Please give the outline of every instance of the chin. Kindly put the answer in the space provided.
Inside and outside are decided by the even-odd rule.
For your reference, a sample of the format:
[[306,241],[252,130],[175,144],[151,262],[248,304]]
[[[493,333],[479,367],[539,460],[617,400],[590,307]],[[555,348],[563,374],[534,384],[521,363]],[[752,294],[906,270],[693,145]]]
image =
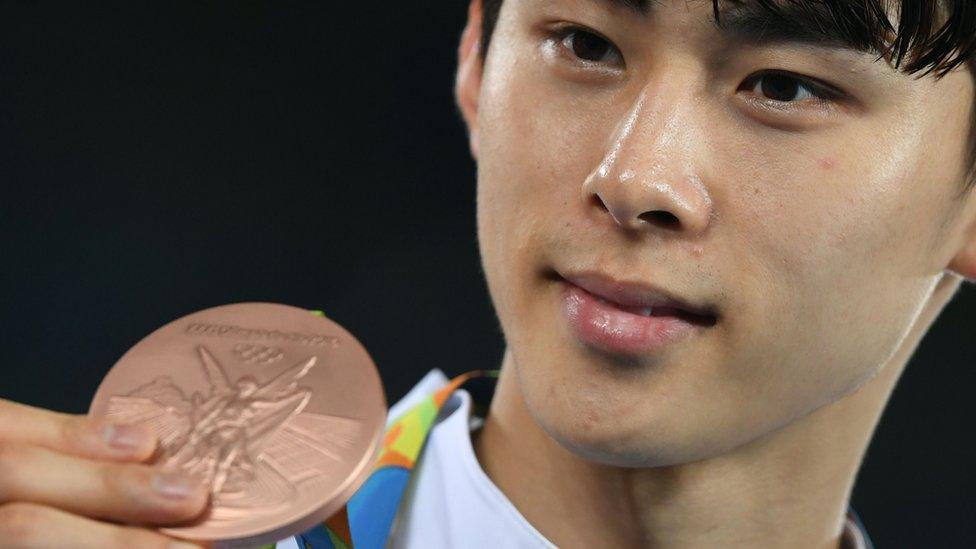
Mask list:
[[553,320],[550,300],[543,307],[522,307],[519,313],[501,314],[512,368],[523,402],[535,424],[562,448],[583,460],[610,466],[634,468],[659,467],[695,462],[717,456],[741,442],[738,437],[749,435],[737,429],[736,414],[722,408],[704,395],[716,390],[715,384],[705,378],[715,361],[706,338],[691,340],[696,344],[679,346],[654,355],[635,357],[610,356],[582,344]]
[[652,443],[647,440],[633,440],[629,438],[613,439],[606,438],[595,439],[591,436],[565,436],[560,433],[555,433],[552,438],[566,449],[578,457],[587,461],[617,467],[639,468],[660,467],[692,462],[709,457],[707,452],[695,451],[678,444],[673,444],[668,439],[658,438]]
[[536,422],[548,436],[569,452],[586,461],[612,466],[635,468],[660,467],[694,462],[719,455],[722,451],[721,445],[700,437],[701,430],[692,425],[683,425],[661,418],[660,425],[640,423],[628,423],[619,421],[587,422],[585,410],[561,410],[549,409],[532,414]]

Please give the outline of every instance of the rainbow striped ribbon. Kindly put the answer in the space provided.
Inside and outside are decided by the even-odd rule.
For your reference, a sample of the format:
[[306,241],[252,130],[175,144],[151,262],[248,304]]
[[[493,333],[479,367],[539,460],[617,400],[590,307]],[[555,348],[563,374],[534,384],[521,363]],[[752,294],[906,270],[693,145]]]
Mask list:
[[[306,549],[352,549],[354,537],[358,549],[384,548],[411,472],[417,460],[436,417],[451,394],[470,379],[486,377],[498,378],[499,370],[475,370],[456,376],[445,385],[406,411],[388,426],[379,456],[370,475],[344,507],[329,519],[296,537],[299,547]],[[275,549],[273,544],[259,549]]]

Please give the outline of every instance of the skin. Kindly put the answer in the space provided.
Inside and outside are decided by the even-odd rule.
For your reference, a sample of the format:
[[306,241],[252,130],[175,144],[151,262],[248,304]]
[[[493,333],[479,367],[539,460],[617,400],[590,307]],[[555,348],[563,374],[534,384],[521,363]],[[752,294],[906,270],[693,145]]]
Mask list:
[[156,467],[147,464],[157,447],[157,439],[145,429],[137,426],[114,426],[92,420],[83,415],[64,414],[0,399],[0,548],[45,548],[49,547],[104,548],[190,549],[202,546],[179,541],[154,531],[150,526],[176,524],[200,515],[208,505],[208,489],[196,479],[161,473]]
[[[482,5],[474,0],[460,45],[456,92],[478,166],[478,236],[489,289],[508,343],[489,417],[473,442],[481,465],[526,518],[551,541],[565,547],[835,547],[853,478],[885,402],[913,349],[964,278],[976,278],[976,199],[953,200],[964,176],[965,111],[973,102],[973,80],[964,73],[917,81],[866,62],[798,49],[750,50],[723,48],[709,32],[707,7],[693,2],[663,2],[653,18],[635,21],[580,0],[506,0],[486,64],[478,56]],[[186,479],[160,477],[148,463],[158,443],[148,432],[132,427],[108,427],[81,416],[63,414],[0,400],[0,547],[176,548],[175,541],[151,529],[197,517],[207,508],[207,487]],[[718,324],[657,354],[625,360],[597,353],[574,340],[561,317],[552,269],[597,268],[614,276],[647,280],[720,309]],[[801,106],[788,112],[764,109],[737,91],[742,76],[770,65],[838,80],[855,99],[827,113]],[[628,63],[625,71],[574,67],[542,30],[561,20],[594,26],[618,42]],[[670,212],[677,224],[639,224],[638,215],[651,209]]]
[[[940,80],[906,75],[870,55],[789,44],[763,48],[727,45],[712,26],[711,2],[659,2],[645,19],[589,0],[505,0],[486,60],[480,59],[481,3],[473,0],[461,40],[455,93],[478,165],[477,226],[483,269],[507,345],[500,380],[484,427],[473,436],[476,455],[487,473],[532,525],[559,547],[837,547],[854,478],[883,408],[915,347],[964,279],[976,279],[976,197],[957,198],[966,174],[965,148],[974,96],[973,75],[963,67]],[[582,344],[568,329],[554,272],[593,268],[620,279],[647,281],[719,310],[719,322],[659,351],[635,357],[614,356]],[[833,83],[848,95],[825,108],[803,97],[784,106],[742,82],[764,69],[779,69]],[[623,59],[582,63],[553,31],[568,22],[595,30],[618,47]],[[678,220],[670,224],[641,222],[640,213],[666,211]]]

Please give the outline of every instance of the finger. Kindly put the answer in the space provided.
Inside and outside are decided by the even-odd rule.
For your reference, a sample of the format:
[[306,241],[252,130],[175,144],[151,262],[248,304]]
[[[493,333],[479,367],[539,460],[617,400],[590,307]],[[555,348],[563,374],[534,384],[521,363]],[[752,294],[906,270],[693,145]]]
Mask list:
[[0,441],[37,445],[57,451],[96,459],[145,461],[153,455],[157,444],[156,436],[146,427],[139,425],[118,425],[80,415],[66,414],[0,399]]
[[209,490],[198,479],[164,471],[160,468],[142,464],[90,460],[60,453],[36,446],[0,443],[0,503],[20,501],[40,504],[95,518],[108,519],[128,523],[172,524],[197,517],[206,508],[209,498]]
[[130,549],[134,547],[142,549],[199,549],[204,546],[170,538],[150,529],[104,523],[45,506],[20,502],[0,505],[0,549],[26,549],[60,547],[69,547],[79,549]]

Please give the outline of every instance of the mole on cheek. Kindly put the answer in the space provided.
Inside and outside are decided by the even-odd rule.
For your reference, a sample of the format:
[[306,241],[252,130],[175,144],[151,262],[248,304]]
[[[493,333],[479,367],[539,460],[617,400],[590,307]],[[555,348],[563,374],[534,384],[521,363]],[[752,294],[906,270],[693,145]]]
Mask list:
[[818,164],[821,169],[826,170],[833,169],[836,165],[836,159],[831,156],[826,156],[818,159]]

